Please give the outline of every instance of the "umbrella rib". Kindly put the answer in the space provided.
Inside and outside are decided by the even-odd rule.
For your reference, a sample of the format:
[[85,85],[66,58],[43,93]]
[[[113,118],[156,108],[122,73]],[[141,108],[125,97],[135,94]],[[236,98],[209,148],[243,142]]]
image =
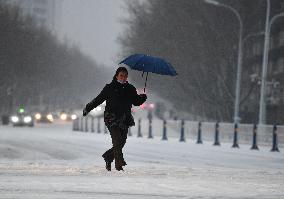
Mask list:
[[[139,60],[134,64],[133,68],[135,68],[138,63],[146,56],[144,55],[142,55],[140,59],[139,57]],[[142,70],[143,72],[144,72],[144,70]],[[143,78],[143,75],[142,76]],[[144,73],[143,73],[143,74],[144,74]]]

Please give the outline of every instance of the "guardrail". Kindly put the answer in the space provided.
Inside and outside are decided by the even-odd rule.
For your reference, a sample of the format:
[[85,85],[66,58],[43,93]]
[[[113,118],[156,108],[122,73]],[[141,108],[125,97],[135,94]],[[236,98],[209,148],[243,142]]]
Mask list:
[[[259,150],[259,145],[272,145],[271,151],[275,151],[279,152],[279,145],[284,146],[284,126],[270,125],[264,125],[258,126],[255,124],[238,124],[215,122],[217,123],[209,122],[203,122],[180,120],[175,120],[143,119],[139,118],[135,120],[136,126],[129,128],[129,136],[134,136],[141,137],[146,136],[150,139],[157,137],[161,137],[161,140],[165,141],[171,138],[179,138],[179,142],[186,142],[187,139],[196,140],[196,144],[202,144],[204,140],[213,142],[213,146],[220,146],[222,142],[231,143],[233,148],[240,148],[239,144],[251,144],[251,150]],[[88,116],[86,117],[81,117],[73,121],[73,130],[76,131],[96,133],[109,133],[103,121],[103,118],[99,117]]]

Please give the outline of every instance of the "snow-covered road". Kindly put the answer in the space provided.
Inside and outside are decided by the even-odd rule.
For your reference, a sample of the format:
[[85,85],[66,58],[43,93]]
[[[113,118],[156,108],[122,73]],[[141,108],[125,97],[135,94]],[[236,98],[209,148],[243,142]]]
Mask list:
[[188,139],[186,143],[180,143],[176,138],[169,141],[162,141],[158,138],[153,139],[129,137],[124,152],[127,165],[124,172],[111,171],[107,172],[104,167],[104,162],[100,155],[112,145],[109,135],[77,132],[71,131],[71,125],[56,124],[48,125],[38,125],[33,128],[17,128],[0,126],[0,198],[6,199],[15,198],[31,199],[36,198],[66,198],[70,199],[77,198],[118,198],[122,199],[143,198],[225,198],[244,198],[263,199],[284,198],[284,156],[282,152],[278,153],[269,152],[270,148],[262,147],[260,151],[249,150],[250,146],[241,145],[239,149],[231,148],[231,144],[224,144],[220,147],[212,146],[212,142],[198,145]]

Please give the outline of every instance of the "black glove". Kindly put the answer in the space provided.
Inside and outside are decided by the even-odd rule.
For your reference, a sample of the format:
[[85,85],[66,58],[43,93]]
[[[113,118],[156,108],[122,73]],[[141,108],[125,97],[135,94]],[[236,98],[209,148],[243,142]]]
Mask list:
[[83,110],[83,116],[85,116],[89,113],[86,109],[85,107]]
[[146,101],[147,97],[147,95],[145,94],[140,94],[140,97],[144,100],[142,101]]

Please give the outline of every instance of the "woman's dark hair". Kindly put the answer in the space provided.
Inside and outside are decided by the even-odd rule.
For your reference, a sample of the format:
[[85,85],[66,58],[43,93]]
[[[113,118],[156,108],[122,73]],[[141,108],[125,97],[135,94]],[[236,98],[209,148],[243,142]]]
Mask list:
[[113,78],[114,79],[117,77],[120,72],[123,72],[127,74],[128,76],[128,70],[124,67],[119,67],[116,71],[116,72]]

